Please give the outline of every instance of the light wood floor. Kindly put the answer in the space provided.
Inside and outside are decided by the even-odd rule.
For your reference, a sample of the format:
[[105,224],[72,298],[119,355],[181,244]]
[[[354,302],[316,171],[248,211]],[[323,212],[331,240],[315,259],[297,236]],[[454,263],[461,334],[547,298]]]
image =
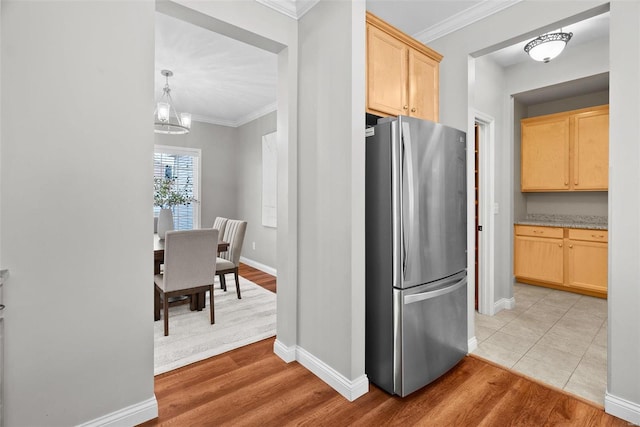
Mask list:
[[[243,426],[282,426],[286,425],[339,426],[419,425],[424,426],[581,426],[627,426],[628,423],[604,413],[601,407],[574,397],[560,390],[548,387],[474,356],[467,356],[453,369],[435,382],[403,399],[391,396],[371,384],[370,392],[353,402],[349,402],[318,378],[296,362],[287,364],[273,354],[274,337],[155,377],[155,392],[159,407],[159,418],[148,422],[142,426]],[[262,277],[262,280],[271,281],[275,290],[275,278]],[[254,272],[252,281],[261,280],[260,275]]]

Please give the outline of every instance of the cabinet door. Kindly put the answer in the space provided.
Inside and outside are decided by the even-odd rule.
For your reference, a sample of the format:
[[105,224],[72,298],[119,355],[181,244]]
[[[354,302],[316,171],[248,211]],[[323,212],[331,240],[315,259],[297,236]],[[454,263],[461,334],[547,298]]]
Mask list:
[[563,239],[530,237],[524,236],[515,236],[514,259],[514,273],[517,278],[529,279],[553,284],[562,285],[564,280],[563,263]]
[[521,191],[560,191],[569,189],[569,158],[570,124],[569,116],[542,120],[523,120],[521,126]]
[[409,100],[410,116],[437,122],[439,113],[439,63],[426,55],[413,49],[409,49],[408,57],[409,61]]
[[407,85],[407,59],[408,49],[403,42],[372,26],[367,26],[367,108],[376,112],[392,115],[408,114]]
[[608,176],[609,158],[608,154],[609,140],[609,118],[608,109],[591,112],[581,113],[574,116],[573,178],[572,183],[574,190],[608,190]]
[[567,284],[568,286],[606,294],[607,290],[607,243],[566,240],[568,278]]

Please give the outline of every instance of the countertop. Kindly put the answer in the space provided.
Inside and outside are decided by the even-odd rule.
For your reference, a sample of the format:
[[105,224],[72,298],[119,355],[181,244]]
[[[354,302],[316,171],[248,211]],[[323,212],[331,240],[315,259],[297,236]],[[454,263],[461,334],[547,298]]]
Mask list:
[[515,224],[520,225],[546,226],[570,228],[578,228],[591,229],[608,230],[608,224],[607,217],[600,216],[578,215],[560,215],[538,214],[528,214],[524,220],[516,221]]

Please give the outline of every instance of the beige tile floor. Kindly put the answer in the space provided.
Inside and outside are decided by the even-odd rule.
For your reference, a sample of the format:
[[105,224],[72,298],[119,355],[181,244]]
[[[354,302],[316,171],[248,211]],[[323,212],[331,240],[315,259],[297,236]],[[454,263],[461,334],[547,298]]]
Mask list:
[[515,309],[501,311],[492,317],[476,313],[475,329],[479,347],[472,353],[597,403],[603,405],[606,388],[607,366],[607,300],[530,285],[516,283],[514,287]]

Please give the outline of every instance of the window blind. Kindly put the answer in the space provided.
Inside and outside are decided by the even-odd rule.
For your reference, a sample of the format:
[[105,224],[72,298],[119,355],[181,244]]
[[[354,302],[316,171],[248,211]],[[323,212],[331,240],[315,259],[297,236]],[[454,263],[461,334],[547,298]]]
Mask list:
[[[154,177],[175,179],[177,188],[185,188],[194,198],[199,199],[199,167],[200,154],[199,150],[188,150],[181,147],[156,146],[154,153]],[[199,228],[199,202],[198,201],[185,205],[179,205],[172,208],[174,223],[174,229],[178,230]],[[154,215],[159,216],[160,207],[154,206]]]

